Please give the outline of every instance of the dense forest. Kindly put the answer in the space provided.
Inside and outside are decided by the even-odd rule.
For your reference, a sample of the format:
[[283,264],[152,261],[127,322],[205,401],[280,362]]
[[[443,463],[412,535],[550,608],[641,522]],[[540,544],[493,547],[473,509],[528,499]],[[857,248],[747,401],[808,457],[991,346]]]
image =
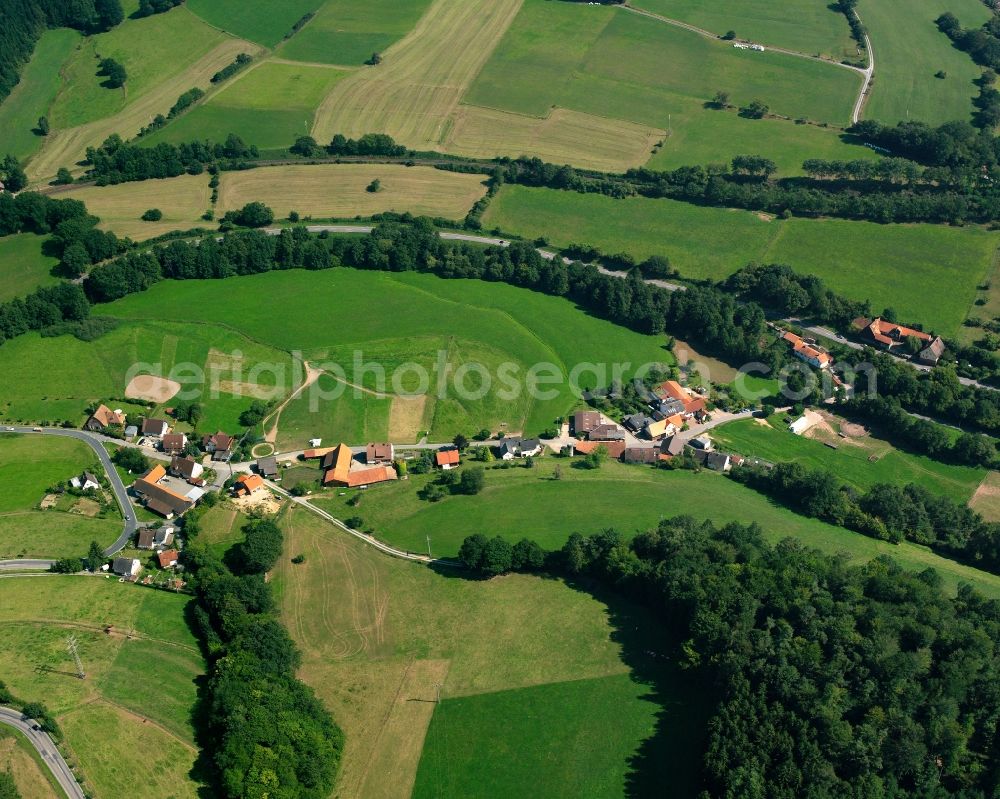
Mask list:
[[124,20],[124,14],[119,0],[74,0],[70,3],[63,0],[4,0],[0,5],[0,103],[4,100],[19,81],[21,68],[27,63],[42,32],[48,27],[71,27],[89,34],[110,29]]
[[575,534],[551,561],[561,571],[594,579],[649,604],[680,645],[677,657],[713,682],[717,703],[709,723],[702,764],[704,799],[960,799],[987,799],[1000,793],[1000,739],[997,735],[1000,702],[1000,602],[988,601],[964,585],[954,599],[945,595],[936,572],[908,573],[886,557],[855,567],[842,556],[828,556],[790,539],[769,547],[756,525],[731,524],[721,528],[684,517],[662,521],[658,528],[638,535],[628,544],[613,530],[588,538]]

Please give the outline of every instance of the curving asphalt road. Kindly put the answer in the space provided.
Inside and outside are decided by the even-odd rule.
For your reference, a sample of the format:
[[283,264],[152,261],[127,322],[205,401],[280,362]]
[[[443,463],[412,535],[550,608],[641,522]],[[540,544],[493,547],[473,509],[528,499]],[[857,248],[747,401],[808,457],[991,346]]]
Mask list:
[[[111,557],[125,547],[136,531],[138,526],[129,500],[127,491],[102,443],[107,438],[82,430],[59,428],[39,428],[19,426],[2,426],[0,432],[15,433],[39,436],[56,436],[72,438],[84,442],[94,451],[104,468],[123,516],[123,531],[117,540],[104,551],[105,556]],[[29,568],[47,568],[54,562],[50,560],[33,560],[11,561],[0,561],[0,571]]]
[[0,724],[15,728],[24,735],[37,751],[60,785],[67,796],[71,799],[86,799],[86,795],[76,779],[72,771],[60,753],[50,736],[43,731],[34,729],[35,724],[19,711],[6,707],[0,706]]

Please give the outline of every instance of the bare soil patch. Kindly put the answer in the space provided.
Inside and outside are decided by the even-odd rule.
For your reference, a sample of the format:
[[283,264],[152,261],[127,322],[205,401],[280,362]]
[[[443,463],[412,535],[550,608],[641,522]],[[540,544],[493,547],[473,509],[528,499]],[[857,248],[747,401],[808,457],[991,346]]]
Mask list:
[[249,496],[234,498],[231,500],[241,512],[248,514],[252,511],[269,515],[277,514],[281,507],[280,499],[276,497],[269,491],[261,490]]
[[88,517],[95,517],[101,512],[101,507],[99,503],[92,499],[86,498],[80,498],[73,506],[71,510],[73,512]]
[[411,397],[395,396],[391,402],[388,430],[388,438],[394,442],[407,442],[416,441],[418,434],[423,428],[423,422],[427,399],[426,395]]
[[154,402],[158,404],[165,402],[179,392],[181,388],[180,384],[175,381],[166,378],[150,375],[138,375],[131,380],[125,390],[125,397],[130,398],[136,398]]

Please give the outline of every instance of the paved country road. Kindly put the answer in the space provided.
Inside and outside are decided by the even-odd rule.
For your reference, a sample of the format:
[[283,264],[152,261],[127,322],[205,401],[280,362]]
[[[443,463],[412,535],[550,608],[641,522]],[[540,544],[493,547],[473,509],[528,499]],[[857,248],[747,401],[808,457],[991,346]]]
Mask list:
[[[87,444],[94,451],[104,468],[123,516],[123,530],[119,538],[103,552],[109,558],[124,548],[137,529],[137,524],[126,488],[101,442],[114,440],[81,430],[58,428],[37,428],[18,426],[2,426],[0,432],[15,433],[37,436],[55,436],[73,438]],[[47,568],[54,561],[33,559],[33,560],[14,560],[0,561],[0,571],[30,568]]]
[[35,730],[33,721],[25,719],[21,712],[7,707],[0,706],[0,724],[14,728],[23,734],[37,751],[60,785],[67,796],[71,799],[86,799],[86,795],[76,780],[72,771],[60,753],[50,736],[42,730]]

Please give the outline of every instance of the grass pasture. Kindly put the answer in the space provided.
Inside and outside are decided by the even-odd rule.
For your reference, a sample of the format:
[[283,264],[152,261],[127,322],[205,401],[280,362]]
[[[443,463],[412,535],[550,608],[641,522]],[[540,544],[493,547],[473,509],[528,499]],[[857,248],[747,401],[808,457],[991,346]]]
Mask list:
[[98,461],[92,450],[82,442],[67,438],[27,436],[1,434],[0,439],[0,483],[4,488],[0,500],[0,558],[29,557],[53,558],[85,555],[90,542],[95,539],[104,546],[115,539],[120,531],[120,517],[114,512],[103,518],[92,518],[74,511],[75,501],[67,495],[53,509],[39,510],[38,506],[49,487],[65,481],[87,469],[95,469]]
[[47,114],[61,87],[60,69],[83,40],[79,32],[68,28],[46,30],[39,39],[29,62],[22,70],[19,83],[0,106],[0,129],[4,134],[4,151],[22,160],[34,153],[42,144],[43,138],[34,132],[39,117]]
[[843,14],[824,3],[813,0],[787,0],[779,5],[773,5],[755,0],[731,0],[724,4],[709,4],[693,0],[639,0],[633,4],[645,10],[687,23],[719,35],[733,29],[739,38],[839,60],[843,58],[858,58],[857,47],[851,38],[849,29]]
[[[486,193],[482,175],[454,173],[430,168],[386,164],[380,165],[343,164],[339,165],[297,165],[266,167],[246,171],[222,173],[217,206],[220,214],[240,207],[249,201],[261,201],[271,207],[279,217],[285,217],[295,209],[303,216],[318,218],[368,216],[387,211],[407,212],[458,220],[463,219],[473,204]],[[375,178],[381,181],[381,191],[371,193],[365,189]]]
[[505,185],[484,216],[484,224],[529,238],[546,235],[555,246],[585,241],[608,253],[627,251],[641,259],[655,253],[666,254],[685,278],[720,280],[751,261],[787,263],[799,272],[819,275],[833,289],[849,297],[870,300],[877,311],[891,304],[906,319],[919,322],[947,337],[958,330],[976,295],[976,287],[991,269],[1000,236],[977,227],[956,228],[937,225],[890,225],[844,220],[765,220],[752,212],[696,206],[673,201],[638,198],[616,200],[600,196]]
[[[968,120],[973,108],[970,100],[979,93],[972,81],[983,72],[967,54],[953,47],[949,39],[937,29],[934,21],[944,10],[954,13],[965,28],[977,28],[991,17],[991,9],[976,0],[950,0],[946,7],[933,0],[916,0],[906,5],[906,13],[900,13],[900,6],[892,0],[872,0],[858,11],[871,37],[876,62],[875,81],[862,117],[890,124],[907,119],[922,121],[935,125],[954,120]],[[948,74],[944,80],[934,77],[940,69]]]
[[[587,373],[580,378],[588,387],[609,382],[611,364],[626,362],[626,376],[644,363],[671,361],[661,337],[641,335],[580,313],[571,302],[503,284],[471,280],[447,280],[424,274],[335,269],[316,272],[276,272],[225,281],[227,304],[215,303],[220,287],[217,281],[162,282],[143,293],[103,307],[104,314],[148,321],[170,318],[232,326],[249,338],[288,352],[298,350],[316,367],[331,363],[343,368],[348,381],[389,395],[414,391],[415,372],[400,371],[398,387],[391,382],[397,366],[416,362],[429,371],[427,389],[417,392],[434,394],[431,433],[449,440],[458,431],[471,432],[506,421],[506,429],[540,431],[569,409],[573,402],[568,386],[560,383],[552,397],[529,401],[523,392],[512,400],[500,400],[497,390],[478,397],[476,373],[466,378],[470,399],[458,399],[454,373],[446,379],[444,399],[438,397],[436,363],[481,363],[488,369],[493,387],[501,387],[499,365],[509,361],[516,370],[511,375],[523,383],[534,363],[553,363],[566,375],[579,363],[608,364],[603,382]],[[325,402],[319,393],[320,409],[342,434],[381,430],[370,425],[372,411],[384,418],[384,402],[351,407]],[[282,425],[304,430],[310,425],[310,391],[283,411]],[[385,385],[379,386],[361,365],[372,361],[385,372]],[[339,423],[339,414],[366,421],[363,427]],[[361,313],[377,296],[379,313]],[[288,442],[279,437],[279,450]],[[321,390],[334,387],[321,382]]]
[[[284,620],[305,655],[300,676],[313,686],[345,730],[346,748],[337,790],[340,796],[379,797],[409,795],[416,778],[416,795],[427,795],[428,781],[450,755],[449,771],[500,777],[492,769],[511,768],[507,782],[484,782],[471,795],[481,795],[488,787],[522,785],[533,776],[541,781],[554,763],[592,763],[571,781],[545,783],[544,796],[616,795],[624,791],[629,756],[653,745],[678,785],[693,774],[704,711],[699,692],[678,673],[640,653],[665,645],[645,613],[616,599],[610,606],[561,582],[517,575],[490,581],[468,581],[386,557],[303,511],[294,508],[285,518],[286,550],[275,576]],[[473,723],[485,711],[522,718],[512,741],[496,723]],[[528,700],[536,696],[554,710],[529,732]],[[623,723],[600,729],[598,710],[613,704]],[[455,796],[469,784],[440,782],[432,788],[434,795]],[[510,749],[525,755],[518,764],[496,756],[496,751]],[[680,730],[686,731],[673,751],[663,743]],[[554,712],[559,697],[571,703],[572,712]],[[582,708],[589,689],[595,696],[592,714]],[[673,709],[656,726],[656,714],[669,703]],[[459,703],[470,703],[474,713],[458,714]],[[291,555],[305,554],[303,564],[291,564]],[[442,704],[435,705],[436,684],[441,684]],[[491,795],[509,795],[498,787]],[[498,657],[497,640],[504,641]]]
[[[59,198],[78,199],[86,204],[88,211],[101,219],[101,228],[111,230],[120,236],[127,236],[138,241],[158,236],[173,230],[181,230],[210,225],[201,219],[202,214],[211,208],[211,192],[208,175],[184,175],[174,178],[124,183],[111,186],[89,186],[74,188],[58,194]],[[149,208],[157,208],[163,212],[163,218],[155,222],[144,221],[139,217]]]
[[[845,552],[857,561],[888,554],[908,569],[936,568],[951,591],[962,581],[969,581],[989,596],[1000,596],[1000,578],[936,555],[926,548],[910,544],[892,545],[797,514],[717,473],[660,470],[611,462],[595,472],[573,468],[572,461],[545,456],[534,468],[488,469],[484,490],[474,498],[454,495],[433,503],[420,500],[416,494],[431,477],[413,474],[407,481],[378,486],[364,492],[358,506],[347,506],[350,496],[341,497],[329,491],[314,501],[337,518],[360,516],[378,538],[410,551],[426,552],[429,535],[433,556],[456,556],[464,537],[476,532],[502,536],[514,542],[528,536],[549,550],[561,547],[571,533],[595,534],[610,525],[627,537],[656,525],[660,519],[683,514],[720,523],[753,520],[760,524],[767,538],[774,543],[789,536],[829,553]],[[557,463],[563,472],[559,480],[551,479]]]
[[305,15],[315,11],[322,4],[322,0],[284,0],[280,3],[247,2],[243,0],[194,0],[189,5],[190,10],[211,25],[267,47],[274,47],[290,32],[295,23]]
[[[915,484],[962,504],[968,502],[988,472],[984,469],[945,464],[924,456],[910,454],[895,448],[887,442],[868,435],[856,438],[842,439],[837,436],[838,421],[834,416],[831,426],[815,427],[803,436],[796,436],[782,428],[782,421],[761,424],[759,420],[740,420],[715,429],[711,435],[727,450],[776,462],[798,462],[811,469],[821,468],[833,472],[837,477],[863,492],[876,483]],[[825,442],[835,444],[837,449],[830,449]]]
[[24,233],[0,237],[0,302],[8,301],[16,297],[26,295],[38,287],[57,283],[58,279],[52,274],[52,270],[58,263],[58,259],[44,254],[42,248],[44,237],[28,233]]
[[297,61],[326,63],[342,65],[361,65],[375,52],[382,52],[410,31],[430,4],[430,0],[367,0],[361,4],[353,0],[326,0],[311,20],[295,35],[282,44],[277,53],[282,57]]
[[315,109],[336,84],[349,73],[329,67],[282,62],[266,61],[249,68],[223,85],[221,89],[200,105],[145,140],[151,145],[163,141],[175,143],[206,139],[222,142],[229,133],[237,133],[248,142],[263,148],[287,148],[299,136],[307,134],[312,125]]
[[0,731],[0,773],[8,773],[14,781],[19,799],[61,799],[65,795],[37,751],[22,733],[4,726]]
[[[195,699],[195,681],[205,668],[195,641],[184,621],[183,608],[190,598],[119,583],[112,578],[62,577],[4,581],[0,591],[0,626],[6,645],[0,655],[0,667],[12,692],[27,701],[43,701],[55,715],[65,733],[71,763],[81,771],[95,795],[104,796],[126,793],[144,797],[196,797],[198,787],[188,776],[196,757],[189,715]],[[64,641],[71,632],[76,636],[87,677],[80,681],[70,674],[73,668]],[[135,637],[130,640],[124,634],[131,630]]]

